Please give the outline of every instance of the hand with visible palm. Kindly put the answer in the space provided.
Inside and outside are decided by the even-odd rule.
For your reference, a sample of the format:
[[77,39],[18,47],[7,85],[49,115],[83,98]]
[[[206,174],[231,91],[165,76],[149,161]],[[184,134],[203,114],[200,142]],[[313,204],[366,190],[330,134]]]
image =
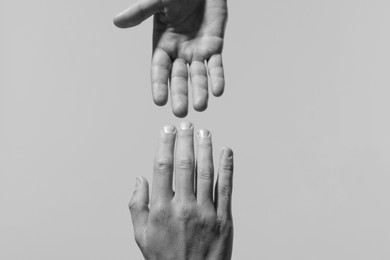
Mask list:
[[177,117],[186,117],[188,110],[188,76],[193,90],[193,105],[195,110],[203,111],[207,108],[208,96],[208,77],[210,81],[211,91],[215,97],[222,95],[224,88],[224,75],[222,61],[223,38],[227,19],[227,5],[226,0],[141,0],[113,18],[115,25],[121,28],[136,26],[149,17],[154,14],[153,43],[153,52],[151,70],[152,92],[154,102],[158,105],[166,105],[168,98],[168,82],[170,87],[172,110]]

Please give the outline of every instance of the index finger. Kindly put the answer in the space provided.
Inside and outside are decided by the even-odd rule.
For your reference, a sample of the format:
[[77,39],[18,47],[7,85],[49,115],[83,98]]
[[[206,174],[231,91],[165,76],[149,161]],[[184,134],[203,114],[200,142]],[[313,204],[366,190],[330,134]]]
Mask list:
[[154,161],[153,174],[152,200],[152,204],[159,201],[168,200],[172,199],[173,195],[172,184],[173,172],[174,152],[176,133],[176,128],[171,125],[166,125],[162,130],[160,136],[159,142]]

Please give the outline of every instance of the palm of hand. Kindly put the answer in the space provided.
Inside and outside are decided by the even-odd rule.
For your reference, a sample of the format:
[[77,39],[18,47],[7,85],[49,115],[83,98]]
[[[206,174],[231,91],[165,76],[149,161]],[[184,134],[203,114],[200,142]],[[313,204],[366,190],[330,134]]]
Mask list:
[[227,18],[227,5],[225,0],[173,0],[161,1],[151,0],[150,9],[145,9],[144,4],[135,5],[116,17],[115,23],[120,27],[135,26],[150,15],[154,14],[153,46],[153,53],[151,71],[153,99],[157,105],[165,105],[168,99],[168,85],[170,85],[172,109],[176,116],[183,117],[187,115],[188,107],[188,75],[190,77],[193,93],[193,105],[195,110],[202,111],[207,108],[208,98],[208,80],[210,80],[211,91],[216,96],[222,95],[224,88],[224,76],[221,56],[223,45],[224,32]]
[[164,13],[159,13],[155,14],[153,44],[153,49],[160,48],[165,51],[172,59],[181,58],[189,63],[194,60],[204,61],[211,57],[211,55],[221,53],[223,45],[224,28],[227,14],[226,5],[221,5],[223,2],[218,5],[210,6],[204,0],[188,1],[172,0],[167,2]]

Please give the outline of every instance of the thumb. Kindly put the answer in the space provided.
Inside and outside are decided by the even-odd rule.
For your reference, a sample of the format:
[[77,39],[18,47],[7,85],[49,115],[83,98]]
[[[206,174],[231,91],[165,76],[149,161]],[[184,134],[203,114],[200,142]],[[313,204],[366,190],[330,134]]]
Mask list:
[[155,13],[162,9],[162,0],[140,0],[134,4],[124,11],[115,16],[114,21],[115,25],[120,28],[127,28],[135,26],[139,24],[146,19]]
[[145,237],[145,232],[147,224],[149,212],[149,206],[148,208],[149,200],[149,188],[148,183],[146,179],[142,177],[137,177],[136,182],[136,188],[132,197],[129,204],[129,207],[133,224],[135,239],[138,245],[142,244]]

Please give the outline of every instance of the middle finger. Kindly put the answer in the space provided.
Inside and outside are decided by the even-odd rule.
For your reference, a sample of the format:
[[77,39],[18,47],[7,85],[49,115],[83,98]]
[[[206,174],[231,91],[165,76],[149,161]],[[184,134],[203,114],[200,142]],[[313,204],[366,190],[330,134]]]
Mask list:
[[194,197],[194,150],[193,131],[193,127],[192,123],[186,122],[182,122],[179,127],[176,147],[175,162],[175,183],[176,193],[179,197],[186,198]]

